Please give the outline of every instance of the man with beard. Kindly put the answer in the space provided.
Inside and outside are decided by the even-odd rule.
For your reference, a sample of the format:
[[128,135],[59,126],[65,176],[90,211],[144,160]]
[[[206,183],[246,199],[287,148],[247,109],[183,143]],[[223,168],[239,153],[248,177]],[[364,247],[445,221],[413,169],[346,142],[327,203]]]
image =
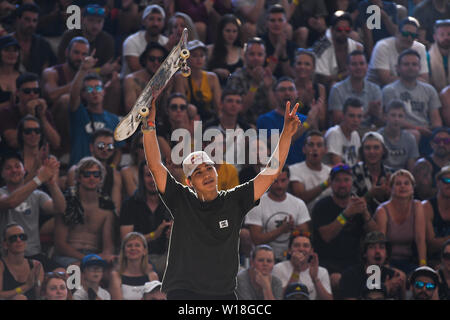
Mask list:
[[439,20],[434,23],[434,38],[435,42],[432,44],[428,53],[429,60],[428,60],[430,71],[430,82],[439,93],[445,87],[450,84],[450,18],[445,20]]
[[170,214],[160,198],[152,175],[145,162],[139,164],[138,186],[136,192],[130,197],[125,199],[120,210],[120,235],[122,240],[129,232],[139,232],[143,234],[148,242],[149,258],[161,280],[162,278],[166,264],[169,238],[172,221]]
[[125,112],[129,112],[132,108],[137,99],[147,84],[161,65],[169,52],[157,42],[149,42],[144,51],[139,58],[141,69],[125,76],[124,84]]
[[296,230],[303,232],[309,232],[308,222],[310,221],[310,216],[307,207],[303,201],[287,193],[289,182],[289,170],[286,165],[282,171],[266,193],[260,198],[260,204],[249,211],[246,217],[245,224],[249,226],[251,236],[254,244],[269,244],[274,250],[275,261],[278,262],[285,260],[285,252],[288,250],[289,238],[290,233]]
[[12,35],[18,42],[20,46],[21,62],[27,71],[35,73],[40,76],[43,70],[47,67],[54,65],[56,62],[56,58],[49,43],[43,38],[35,33],[38,22],[40,9],[35,3],[26,3],[19,7],[16,12],[16,32],[12,33]]
[[307,205],[309,212],[311,212],[316,202],[326,196],[331,195],[331,191],[329,188],[329,175],[331,168],[328,166],[322,163],[323,156],[326,154],[325,140],[322,134],[316,130],[312,130],[308,132],[303,149],[306,159],[305,161],[289,166],[290,176],[290,181],[293,195],[303,200]]
[[410,278],[410,283],[413,296],[411,300],[438,300],[437,293],[437,289],[439,282],[439,278],[437,273],[431,268],[427,266],[423,266],[414,270]]
[[[267,129],[267,135],[268,143],[270,143],[272,129],[278,129],[280,132],[283,128],[283,123],[284,107],[288,101],[293,106],[296,102],[298,97],[298,93],[293,78],[283,77],[279,79],[274,87],[275,95],[277,102],[277,108],[258,117],[257,122],[257,129]],[[302,148],[304,143],[305,137],[304,133],[310,128],[318,128],[318,108],[311,108],[307,116],[297,113],[300,120],[303,124],[292,138],[292,142],[286,162],[286,164],[290,165],[304,160],[304,155],[302,152]]]
[[325,267],[329,271],[331,283],[334,292],[338,287],[342,272],[350,265],[358,264],[358,258],[355,254],[359,249],[361,239],[365,233],[376,230],[377,226],[373,220],[367,208],[365,199],[352,195],[352,172],[350,167],[345,164],[338,164],[331,169],[330,176],[330,184],[332,191],[332,195],[319,200],[315,206],[311,215],[312,219],[313,232],[313,245],[320,259],[321,266]]
[[381,284],[386,290],[388,298],[399,299],[404,299],[406,287],[406,276],[402,271],[388,267],[388,261],[390,253],[390,246],[383,233],[378,231],[374,231],[367,234],[364,240],[362,248],[362,263],[347,268],[342,274],[339,286],[338,297],[340,299],[354,300],[362,298],[364,293],[367,288],[367,280],[370,274],[367,273],[368,267],[373,266],[378,266],[381,271]]
[[142,23],[145,29],[146,30],[141,30],[129,36],[123,43],[123,48],[122,53],[123,57],[122,62],[121,78],[123,78],[127,75],[132,72],[138,71],[141,67],[139,60],[140,55],[144,52],[148,43],[152,42],[156,42],[162,46],[166,45],[169,39],[161,34],[165,23],[165,12],[163,8],[157,4],[147,5],[142,16]]
[[335,82],[340,81],[347,77],[348,73],[347,62],[347,57],[349,53],[355,50],[363,51],[364,49],[362,44],[351,39],[349,35],[352,29],[352,19],[349,13],[338,11],[333,16],[331,22],[331,27],[323,38],[317,41],[313,46],[314,51],[317,56],[316,71],[318,77],[318,81],[329,87],[331,87]]

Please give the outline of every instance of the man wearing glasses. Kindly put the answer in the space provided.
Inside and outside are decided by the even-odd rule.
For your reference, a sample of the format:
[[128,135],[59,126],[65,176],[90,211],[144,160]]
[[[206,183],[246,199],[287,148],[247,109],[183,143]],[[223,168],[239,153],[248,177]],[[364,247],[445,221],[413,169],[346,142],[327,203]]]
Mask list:
[[372,53],[369,65],[369,69],[367,79],[372,82],[376,83],[382,87],[399,79],[396,67],[398,63],[397,58],[404,50],[411,49],[417,51],[420,56],[419,80],[428,82],[428,68],[426,56],[426,49],[424,45],[417,41],[419,24],[417,20],[411,17],[408,17],[400,22],[398,31],[395,36],[379,40],[376,44]]
[[19,148],[17,137],[17,127],[21,119],[25,116],[29,114],[36,117],[41,121],[43,133],[50,144],[53,150],[58,149],[61,141],[60,136],[56,130],[52,116],[47,107],[46,101],[41,98],[39,79],[38,75],[26,72],[20,75],[16,81],[16,104],[0,110],[0,134],[10,148],[15,149]]
[[414,270],[410,278],[411,289],[413,295],[412,300],[439,300],[437,294],[437,289],[439,282],[438,274],[431,268],[427,266],[423,266]]

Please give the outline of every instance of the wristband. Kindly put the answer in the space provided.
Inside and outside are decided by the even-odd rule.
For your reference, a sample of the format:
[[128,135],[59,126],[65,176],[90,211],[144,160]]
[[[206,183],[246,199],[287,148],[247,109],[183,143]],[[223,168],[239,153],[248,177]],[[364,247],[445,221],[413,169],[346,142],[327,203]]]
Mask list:
[[251,86],[249,90],[251,92],[255,93],[258,89],[258,87]]
[[323,190],[327,189],[329,185],[328,180],[325,180],[321,185],[321,186]]
[[294,272],[293,274],[292,272],[291,278],[295,280],[298,280],[299,278],[299,273]]
[[345,225],[347,222],[347,220],[343,214],[341,212],[341,215],[340,213],[336,219],[342,226],[346,226]]
[[154,232],[150,232],[150,238],[152,241],[155,237],[155,233]]
[[37,185],[38,187],[42,185],[42,181],[37,177],[39,176],[35,176],[33,179],[33,180]]
[[15,291],[18,295],[22,294],[23,292],[22,288],[20,286],[16,288]]
[[98,67],[94,69],[97,74],[101,74],[100,73],[101,68],[99,67]]
[[426,266],[427,265],[427,261],[425,259],[421,259],[419,263],[420,266]]
[[310,124],[308,122],[304,121],[302,124],[302,125],[307,131],[310,127]]
[[292,3],[296,6],[298,6],[300,1],[301,0],[293,0]]
[[147,132],[151,131],[156,130],[156,126],[154,122],[150,120],[146,121],[148,122],[144,122],[141,128],[142,133],[143,132]]

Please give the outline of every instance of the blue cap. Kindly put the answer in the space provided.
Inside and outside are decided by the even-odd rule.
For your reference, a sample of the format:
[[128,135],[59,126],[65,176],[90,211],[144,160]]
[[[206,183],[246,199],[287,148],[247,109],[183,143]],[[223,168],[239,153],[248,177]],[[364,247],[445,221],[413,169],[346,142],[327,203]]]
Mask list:
[[82,270],[90,266],[100,266],[104,268],[108,265],[107,264],[106,261],[99,256],[95,254],[89,254],[84,257],[81,262],[81,268]]
[[0,37],[0,49],[2,49],[6,47],[13,46],[17,46],[15,47],[20,48],[19,44],[15,38],[10,35],[8,35]]

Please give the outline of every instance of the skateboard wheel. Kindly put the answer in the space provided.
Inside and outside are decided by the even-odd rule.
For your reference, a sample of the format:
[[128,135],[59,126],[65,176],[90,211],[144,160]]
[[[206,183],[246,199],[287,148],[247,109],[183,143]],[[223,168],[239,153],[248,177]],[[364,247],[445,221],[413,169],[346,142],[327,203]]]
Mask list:
[[141,116],[141,117],[146,118],[144,117],[148,117],[149,113],[149,108],[147,107],[142,107],[139,112]]
[[189,77],[191,73],[191,69],[188,67],[187,68],[183,68],[181,69],[181,73],[183,77]]
[[182,59],[188,59],[190,56],[190,54],[189,50],[186,49],[182,49],[180,55]]

